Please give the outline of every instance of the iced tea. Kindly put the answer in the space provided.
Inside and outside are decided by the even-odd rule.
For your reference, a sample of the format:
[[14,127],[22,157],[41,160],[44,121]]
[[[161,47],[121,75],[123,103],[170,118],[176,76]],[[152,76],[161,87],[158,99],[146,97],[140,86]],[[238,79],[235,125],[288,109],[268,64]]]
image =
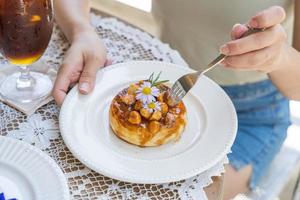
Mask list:
[[18,65],[28,65],[33,63],[41,57],[47,47],[52,34],[53,22],[53,16],[51,0],[0,0],[0,45],[1,53],[8,59],[10,63]]

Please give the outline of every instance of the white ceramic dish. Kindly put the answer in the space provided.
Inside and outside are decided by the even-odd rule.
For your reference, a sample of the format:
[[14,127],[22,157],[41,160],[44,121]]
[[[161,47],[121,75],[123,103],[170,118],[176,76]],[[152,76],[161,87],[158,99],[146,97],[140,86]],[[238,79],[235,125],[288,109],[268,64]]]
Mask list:
[[69,190],[65,176],[55,162],[47,155],[40,150],[24,142],[6,137],[0,136],[0,194],[4,193],[6,199],[10,199],[15,198],[19,200],[51,200],[55,199],[64,200],[69,200]]
[[188,178],[196,175],[210,168],[226,156],[229,152],[235,138],[237,129],[237,119],[235,110],[233,105],[226,93],[216,84],[208,78],[204,76],[201,77],[189,95],[185,97],[184,102],[187,108],[187,113],[188,123],[179,141],[153,148],[142,148],[126,143],[114,135],[109,125],[109,108],[111,101],[116,94],[131,83],[141,80],[147,79],[152,72],[158,73],[162,71],[161,79],[169,79],[171,83],[184,74],[192,71],[191,69],[172,64],[152,61],[138,61],[114,65],[101,70],[97,75],[97,78],[95,90],[89,96],[80,95],[76,87],[72,89],[65,100],[60,113],[60,127],[63,138],[73,155],[90,168],[102,174],[118,180],[137,183],[162,183],[176,181]]

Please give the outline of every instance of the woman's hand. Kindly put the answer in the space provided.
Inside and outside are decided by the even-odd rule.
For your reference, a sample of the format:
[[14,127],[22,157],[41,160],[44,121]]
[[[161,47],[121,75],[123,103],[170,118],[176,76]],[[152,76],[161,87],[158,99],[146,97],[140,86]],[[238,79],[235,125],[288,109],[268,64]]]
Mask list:
[[70,87],[79,82],[79,91],[83,94],[87,94],[92,91],[94,87],[96,74],[99,68],[109,64],[106,58],[106,51],[101,40],[94,30],[91,27],[90,29],[83,31],[78,34],[74,36],[70,47],[66,54],[63,62],[58,72],[58,73],[52,94],[57,104],[61,105]]
[[287,48],[292,48],[287,45],[287,35],[280,24],[285,18],[285,13],[284,9],[278,6],[274,6],[259,13],[250,19],[248,25],[253,28],[266,28],[265,31],[253,34],[243,38],[239,38],[248,30],[247,26],[238,24],[234,26],[231,35],[234,40],[227,43],[220,48],[221,53],[229,56],[221,63],[226,67],[241,70],[254,70],[268,73],[283,68],[288,60],[287,57]]

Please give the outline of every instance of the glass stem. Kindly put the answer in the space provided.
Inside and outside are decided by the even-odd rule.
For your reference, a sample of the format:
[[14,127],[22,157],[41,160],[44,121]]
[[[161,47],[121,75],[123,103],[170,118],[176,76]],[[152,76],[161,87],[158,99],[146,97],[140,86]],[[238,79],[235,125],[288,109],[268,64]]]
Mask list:
[[32,90],[35,84],[35,80],[30,74],[30,68],[29,70],[28,66],[20,66],[21,70],[20,69],[21,75],[18,77],[16,86],[18,90]]

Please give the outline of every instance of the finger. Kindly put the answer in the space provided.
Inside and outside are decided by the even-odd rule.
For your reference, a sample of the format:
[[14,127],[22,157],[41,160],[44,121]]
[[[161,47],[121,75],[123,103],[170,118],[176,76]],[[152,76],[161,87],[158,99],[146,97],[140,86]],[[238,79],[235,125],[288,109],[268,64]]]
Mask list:
[[268,28],[280,23],[285,19],[286,15],[285,11],[282,7],[278,6],[273,6],[269,8],[263,11],[262,11],[250,19],[249,24],[252,28]]
[[95,83],[96,75],[100,67],[104,66],[104,59],[100,59],[98,56],[94,55],[91,55],[86,58],[86,62],[84,66],[84,68],[81,74],[79,81],[79,91],[83,94],[87,94],[91,92],[94,87]]
[[262,32],[256,33],[243,38],[228,42],[227,44],[223,45],[220,49],[221,53],[225,54],[226,55],[238,55],[257,50],[270,46],[279,41],[282,41],[286,39],[286,34],[283,29],[280,25],[277,25],[273,27]]
[[243,70],[262,70],[260,66],[264,66],[264,64],[269,62],[270,60],[275,59],[275,55],[277,54],[278,45],[274,45],[274,46],[267,47],[263,49],[256,51],[250,52],[240,55],[227,57],[224,61],[223,64],[227,67]]
[[[52,94],[57,104],[57,105],[61,106],[64,100],[69,88],[71,82],[66,74],[62,72],[64,70],[60,70],[58,73],[53,89]],[[64,67],[66,66],[62,66],[62,68]]]
[[105,64],[104,65],[105,67],[111,65],[112,65],[112,59],[108,58],[107,57]]
[[74,82],[71,82],[69,86],[69,90],[70,90],[78,83]]
[[234,40],[241,38],[244,33],[248,30],[247,26],[240,24],[235,24],[232,29],[231,34],[231,39]]

